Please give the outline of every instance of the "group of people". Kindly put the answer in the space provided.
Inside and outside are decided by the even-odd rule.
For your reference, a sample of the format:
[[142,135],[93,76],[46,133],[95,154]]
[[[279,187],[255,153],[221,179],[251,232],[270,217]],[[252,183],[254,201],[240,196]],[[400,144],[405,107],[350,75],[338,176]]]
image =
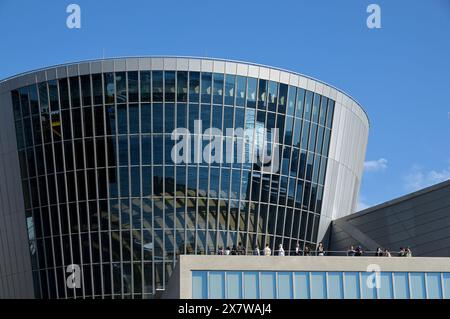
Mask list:
[[[283,256],[289,255],[294,256],[325,256],[326,252],[323,243],[319,242],[315,251],[311,250],[309,246],[306,245],[302,251],[298,242],[294,251],[285,251],[282,244],[278,244],[278,249],[273,252],[268,243],[262,250],[258,245],[251,251],[251,255],[258,256],[270,256],[274,255]],[[228,247],[224,248],[220,247],[217,255],[247,255],[247,251],[240,241],[238,245],[239,246],[233,245],[232,248]],[[347,256],[363,256],[365,252],[361,246],[353,247],[355,246],[350,246],[347,251]],[[380,257],[392,257],[391,251],[390,253],[388,249],[383,249],[379,246],[375,252],[375,256]],[[396,255],[400,257],[412,257],[412,252],[410,247],[400,247],[400,251]]]
[[[347,252],[347,256],[363,256],[364,252],[361,246],[357,246],[356,249],[354,246],[350,246]],[[396,254],[400,257],[412,257],[412,252],[410,248],[411,247],[400,247],[400,251]],[[378,247],[375,252],[375,256],[380,257],[392,257],[391,253],[388,249],[384,249],[384,250],[380,247]]]
[[[281,244],[279,244],[278,249],[274,253],[274,255],[283,256],[289,255],[300,256],[312,256],[310,255],[325,256],[325,251],[324,246],[322,242],[320,242],[317,247],[315,253],[308,247],[310,246],[305,246],[304,250],[301,250],[299,242],[296,246],[295,251],[290,252],[290,251],[286,252]],[[228,247],[224,248],[220,247],[218,251],[218,255],[246,255],[246,251],[244,246],[240,242],[237,248],[234,244],[232,248]],[[264,249],[260,249],[257,244],[253,251],[251,255],[258,256],[262,255],[265,256],[272,256],[272,250],[269,246],[269,244],[267,244]]]

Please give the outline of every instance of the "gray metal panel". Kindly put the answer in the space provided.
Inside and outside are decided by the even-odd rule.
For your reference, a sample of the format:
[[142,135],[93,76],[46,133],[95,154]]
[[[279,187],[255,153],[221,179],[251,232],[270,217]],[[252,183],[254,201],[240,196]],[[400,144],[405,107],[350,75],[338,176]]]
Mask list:
[[[345,250],[349,245],[353,245],[357,240],[351,232],[345,231],[343,225],[350,225],[360,231],[385,248],[396,251],[401,247],[410,246],[415,256],[443,256],[450,257],[450,218],[449,214],[450,208],[450,180],[442,183],[366,210],[337,220],[332,223],[331,230],[330,250]],[[365,247],[371,249],[376,247]]]
[[1,284],[0,293],[0,298],[32,298],[34,293],[31,271],[31,263],[26,228],[24,203],[21,183],[18,154],[16,147],[16,140],[10,93],[6,92],[0,95],[0,107],[2,110],[2,115],[0,118],[0,126],[2,130],[0,141],[0,243],[0,280]]

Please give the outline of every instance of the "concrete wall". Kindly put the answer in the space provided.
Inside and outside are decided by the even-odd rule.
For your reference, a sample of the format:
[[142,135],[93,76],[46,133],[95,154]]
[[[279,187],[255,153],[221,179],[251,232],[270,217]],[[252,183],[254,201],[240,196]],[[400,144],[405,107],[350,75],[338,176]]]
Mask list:
[[12,110],[10,94],[6,84],[0,84],[0,109],[1,113],[0,120],[0,298],[33,298],[34,294],[31,267],[30,253],[29,251],[26,221],[17,149],[15,128]]
[[436,185],[348,216],[333,221],[330,232],[330,250],[346,250],[349,245],[360,244],[367,249],[373,250],[378,246],[394,251],[398,251],[400,247],[409,246],[412,250],[414,256],[450,256],[450,180]]
[[450,263],[448,258],[417,258],[413,257],[409,258],[403,257],[394,258],[380,257],[345,257],[329,256],[325,257],[315,256],[302,257],[254,256],[216,256],[182,255],[178,263],[179,271],[179,275],[170,279],[169,288],[176,291],[167,292],[162,298],[192,298],[192,271],[198,270],[217,271],[311,271],[324,271],[328,272],[337,271],[367,271],[369,265],[377,264],[382,271],[391,272],[450,272]]

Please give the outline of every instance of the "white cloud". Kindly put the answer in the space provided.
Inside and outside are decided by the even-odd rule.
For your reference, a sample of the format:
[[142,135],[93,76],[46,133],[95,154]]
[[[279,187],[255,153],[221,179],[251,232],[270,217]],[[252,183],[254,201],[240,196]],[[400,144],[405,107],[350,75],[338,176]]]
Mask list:
[[450,179],[450,166],[444,169],[440,170],[431,170],[427,171],[417,165],[416,165],[411,168],[411,173],[404,177],[405,183],[405,188],[409,191],[414,191],[422,189],[427,187]]
[[368,172],[372,172],[384,170],[387,168],[388,164],[388,163],[387,159],[383,158],[381,158],[377,160],[373,160],[364,162],[364,170]]

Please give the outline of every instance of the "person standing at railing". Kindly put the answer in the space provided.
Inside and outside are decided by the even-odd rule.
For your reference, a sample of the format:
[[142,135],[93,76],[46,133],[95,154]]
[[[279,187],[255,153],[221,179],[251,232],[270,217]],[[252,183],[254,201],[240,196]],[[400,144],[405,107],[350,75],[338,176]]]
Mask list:
[[358,246],[355,251],[354,257],[355,256],[363,256],[363,250],[361,246]]
[[285,256],[285,252],[283,247],[282,244],[279,244],[278,255],[279,256]]
[[225,251],[225,255],[230,255],[231,251],[230,252],[230,247],[228,246]]
[[319,256],[324,256],[325,254],[325,252],[324,247],[322,242],[319,242],[316,252],[316,255]]
[[405,251],[406,255],[406,257],[412,257],[412,252],[410,248],[408,246]]
[[237,255],[238,254],[237,251],[236,245],[233,245],[231,252],[231,255]]
[[301,251],[299,243],[297,243],[296,246],[295,250],[295,254],[296,256],[300,256],[301,255]]
[[379,257],[383,256],[383,252],[381,248],[379,246],[376,251],[375,256]]
[[306,256],[310,256],[310,249],[308,245],[306,245],[304,251],[303,255]]
[[384,252],[384,257],[391,257],[391,253],[387,250],[389,249],[385,249]]
[[238,256],[239,255],[246,255],[246,251],[244,246],[243,246],[241,242],[240,241],[237,249]]
[[218,254],[219,255],[224,255],[225,253],[223,247],[219,247]]
[[260,250],[258,246],[257,244],[253,252],[253,255],[258,256],[260,255]]
[[347,256],[355,256],[356,250],[355,252],[354,246],[350,246],[348,250],[347,251]]
[[264,249],[264,255],[267,256],[271,256],[271,249],[270,249],[268,244],[266,244],[266,247]]

